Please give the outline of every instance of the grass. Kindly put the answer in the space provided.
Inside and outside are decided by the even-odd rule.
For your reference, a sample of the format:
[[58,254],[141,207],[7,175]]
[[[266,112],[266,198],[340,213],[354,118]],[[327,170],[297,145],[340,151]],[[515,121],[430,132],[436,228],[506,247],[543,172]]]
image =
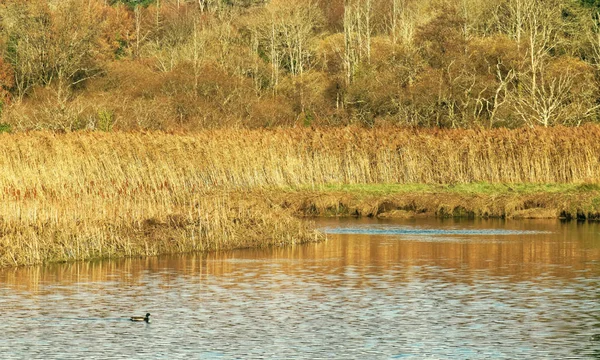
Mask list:
[[598,218],[600,200],[600,126],[587,126],[583,128],[559,128],[479,131],[473,130],[439,131],[434,130],[337,128],[331,129],[212,130],[192,134],[93,132],[59,134],[47,132],[0,134],[0,265],[15,265],[97,258],[151,255],[166,253],[213,250],[298,243],[322,239],[298,215],[407,215],[528,217],[533,216]]
[[541,192],[544,193],[562,193],[571,192],[594,191],[600,190],[600,186],[596,184],[506,184],[478,183],[470,183],[468,184],[442,185],[420,184],[359,184],[337,185],[330,185],[322,187],[323,190],[336,190],[354,192],[364,192],[370,194],[385,194],[416,192],[442,192],[484,194],[495,194],[512,193],[529,194]]
[[477,183],[475,184],[440,185],[390,184],[370,184],[332,185],[313,188],[289,188],[282,192],[274,189],[270,194],[270,201],[294,210],[296,214],[312,216],[359,216],[400,217],[404,218],[417,216],[454,217],[545,218],[572,218],[596,220],[600,218],[600,189],[595,185],[549,184],[499,184]]
[[313,190],[321,192],[342,192],[351,193],[359,195],[381,195],[383,196],[398,193],[421,192],[430,192],[440,187],[436,185],[420,184],[326,184],[311,189],[305,186],[298,187],[297,189],[289,189],[292,190],[302,191],[309,190]]
[[578,193],[600,191],[600,185],[596,184],[499,184],[480,182],[482,183],[450,184],[452,185],[432,184],[330,184],[313,187],[301,186],[294,188],[287,188],[286,191],[298,192],[311,191],[326,193],[334,192],[351,193],[357,196],[385,196],[398,194],[415,193],[429,194],[434,193],[470,194],[491,195],[516,194],[526,195],[540,193],[548,194],[549,193]]

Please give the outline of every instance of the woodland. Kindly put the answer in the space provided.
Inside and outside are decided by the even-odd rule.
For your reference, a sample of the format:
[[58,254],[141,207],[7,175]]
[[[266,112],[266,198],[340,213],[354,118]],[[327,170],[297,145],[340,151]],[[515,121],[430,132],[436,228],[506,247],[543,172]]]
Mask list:
[[270,0],[6,0],[0,2],[0,131],[150,130],[185,131],[220,128],[246,128],[356,125],[371,127],[388,125],[433,128],[472,128],[574,126],[600,121],[600,1],[591,0]]

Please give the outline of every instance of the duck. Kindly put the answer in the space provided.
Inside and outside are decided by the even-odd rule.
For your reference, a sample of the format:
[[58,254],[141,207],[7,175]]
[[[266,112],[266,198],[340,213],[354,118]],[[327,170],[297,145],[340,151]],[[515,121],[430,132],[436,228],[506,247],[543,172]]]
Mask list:
[[149,323],[151,322],[150,317],[150,313],[148,313],[144,316],[146,317],[138,316],[133,316],[129,319],[132,321],[136,322],[140,322],[145,321],[143,322]]

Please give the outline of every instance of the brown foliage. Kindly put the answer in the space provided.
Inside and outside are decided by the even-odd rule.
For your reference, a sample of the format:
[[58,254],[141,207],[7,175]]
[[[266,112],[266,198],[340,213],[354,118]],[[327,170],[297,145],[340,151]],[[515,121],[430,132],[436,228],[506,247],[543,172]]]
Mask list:
[[11,96],[10,92],[13,88],[15,84],[14,71],[10,65],[6,63],[4,59],[0,57],[0,100],[5,104],[10,102]]
[[461,16],[457,8],[446,3],[442,3],[435,17],[425,25],[421,26],[418,31],[416,37],[416,43],[422,47],[425,53],[425,57],[431,66],[437,68],[445,66],[455,58],[465,51],[466,41],[465,35],[462,30],[465,25],[465,21]]
[[[115,129],[193,129],[235,126],[289,126],[299,123],[328,125],[358,123],[370,126],[381,123],[460,128],[545,125],[577,125],[598,120],[598,41],[591,10],[565,0],[553,0],[551,6],[541,7],[539,0],[486,2],[482,0],[400,0],[340,1],[302,0],[292,6],[281,1],[263,3],[259,1],[229,2],[226,7],[217,2],[161,1],[146,7],[132,8],[99,0],[53,2],[48,0],[10,1],[2,6],[0,81],[4,98],[15,97],[19,100],[0,119],[21,129],[50,127],[54,107],[71,110],[77,118],[109,109],[118,120]],[[55,106],[48,101],[36,101],[32,89],[47,88],[56,95]],[[26,110],[19,102],[29,97]]]

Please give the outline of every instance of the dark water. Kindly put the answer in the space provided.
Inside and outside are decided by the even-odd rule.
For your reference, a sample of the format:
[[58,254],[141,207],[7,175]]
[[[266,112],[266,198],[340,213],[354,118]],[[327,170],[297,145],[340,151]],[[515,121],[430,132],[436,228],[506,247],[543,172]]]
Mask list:
[[[600,224],[550,221],[458,221],[420,220],[400,222],[350,219],[321,221],[318,225],[332,233],[327,243],[276,249],[238,251],[205,256],[191,255],[0,270],[0,359],[214,358],[403,359],[600,359]],[[146,314],[153,313],[153,324],[131,323],[126,317]]]

